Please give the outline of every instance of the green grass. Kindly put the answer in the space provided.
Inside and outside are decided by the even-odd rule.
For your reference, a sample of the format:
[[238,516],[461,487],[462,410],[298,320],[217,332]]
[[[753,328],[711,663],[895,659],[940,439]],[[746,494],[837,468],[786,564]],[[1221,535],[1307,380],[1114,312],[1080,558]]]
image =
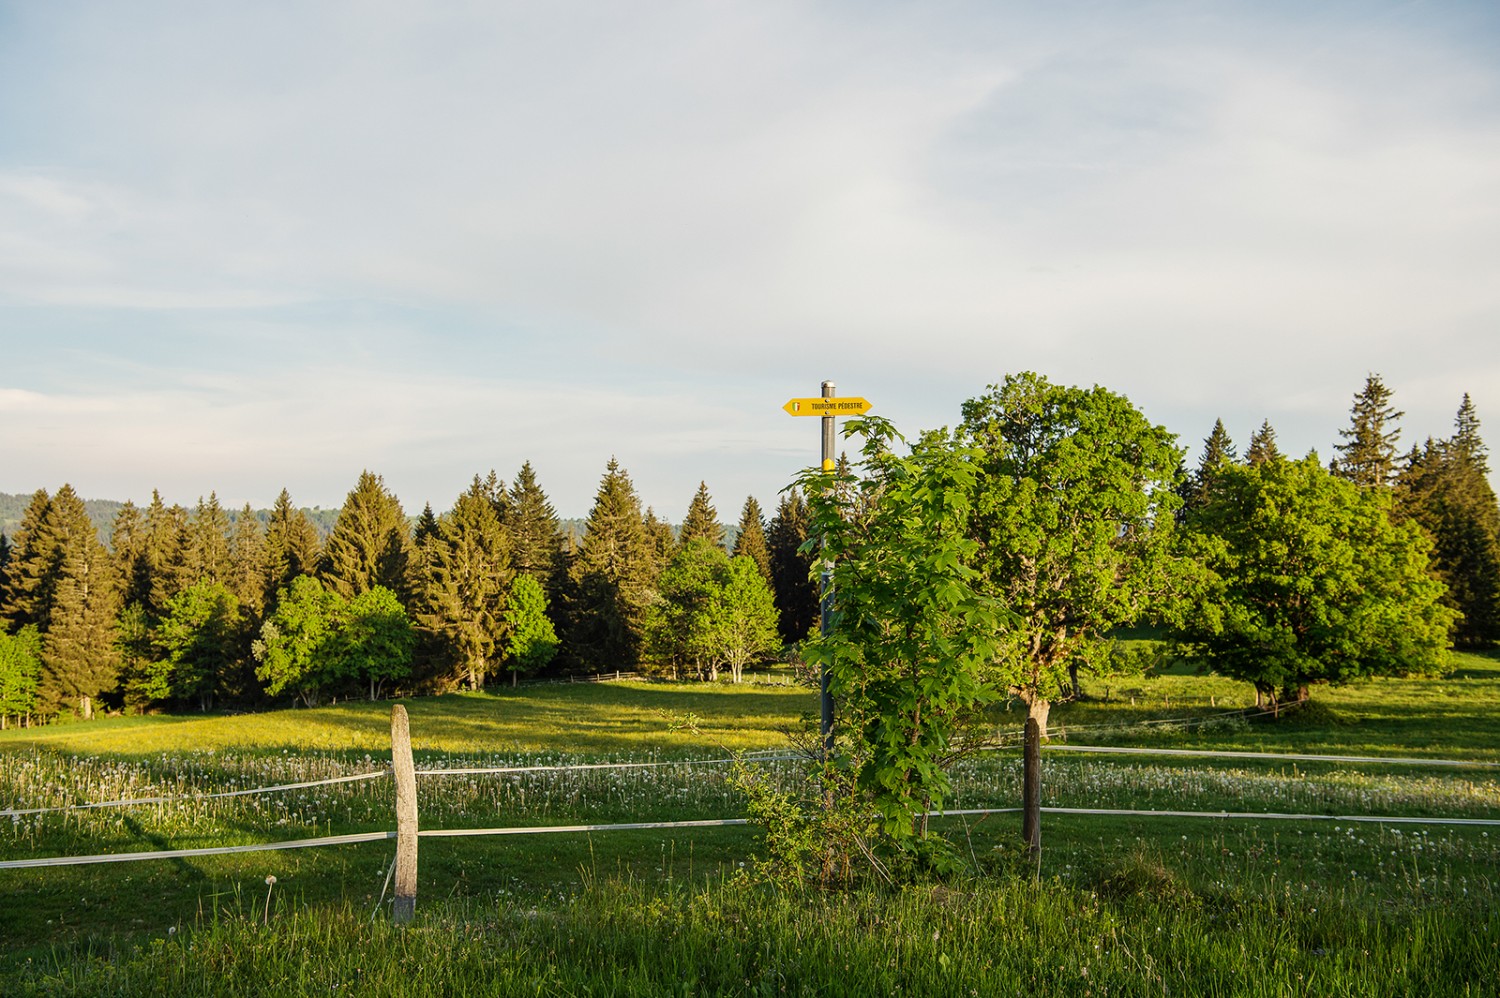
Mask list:
[[[402,701],[410,716],[414,752],[420,755],[559,751],[582,756],[656,755],[680,758],[702,753],[706,743],[743,751],[783,745],[783,729],[796,723],[800,714],[817,710],[816,692],[794,687],[762,684],[722,685],[658,684],[626,681],[505,688]],[[350,701],[336,706],[245,715],[188,715],[109,718],[89,723],[0,731],[0,753],[29,746],[82,755],[137,756],[194,749],[389,754],[390,702]],[[700,734],[668,731],[667,719],[692,712],[700,717]]]
[[[1046,815],[1042,884],[1016,876],[1018,816],[939,820],[973,866],[969,877],[937,886],[778,898],[734,880],[759,847],[759,833],[748,828],[422,840],[418,924],[394,932],[377,916],[393,843],[127,864],[0,871],[0,993],[13,994],[985,994],[1493,994],[1497,965],[1500,829]],[[290,839],[392,827],[389,780],[207,801],[194,794],[380,770],[388,753],[389,704],[344,703],[336,707],[250,715],[130,718],[0,733],[0,806],[36,807],[155,794],[186,795],[174,803],[0,818],[0,858],[130,851]],[[419,764],[437,767],[706,758],[722,750],[778,748],[816,694],[789,688],[626,683],[526,688],[407,701]],[[1071,742],[1500,760],[1500,659],[1469,654],[1447,680],[1390,680],[1341,690],[1315,689],[1312,708],[1283,719],[1164,731],[1130,726],[1152,718],[1207,717],[1249,702],[1248,689],[1181,669],[1094,693],[1100,698],[1054,709]],[[1500,817],[1500,769],[1054,754],[1046,756],[1043,803],[1057,806]],[[674,764],[648,769],[421,778],[421,825],[452,828],[729,817],[743,807],[720,768]],[[956,768],[953,807],[1014,806],[1019,797],[1019,757],[1008,750],[974,757]],[[671,717],[696,716],[698,730],[670,729]],[[278,878],[266,914],[266,876]]]

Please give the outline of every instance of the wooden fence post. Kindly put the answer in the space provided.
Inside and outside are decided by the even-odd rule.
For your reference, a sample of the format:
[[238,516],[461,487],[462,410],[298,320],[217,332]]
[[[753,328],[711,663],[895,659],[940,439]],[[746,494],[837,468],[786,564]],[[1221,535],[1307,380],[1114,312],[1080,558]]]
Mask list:
[[414,915],[417,885],[418,838],[417,797],[408,718],[404,705],[395,704],[391,710],[392,759],[396,792],[397,840],[393,921],[398,924],[409,922]]

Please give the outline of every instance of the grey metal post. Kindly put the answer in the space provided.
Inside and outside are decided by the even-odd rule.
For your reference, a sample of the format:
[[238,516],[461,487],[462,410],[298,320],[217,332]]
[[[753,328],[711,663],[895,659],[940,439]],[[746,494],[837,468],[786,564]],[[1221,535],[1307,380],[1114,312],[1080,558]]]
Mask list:
[[[821,673],[821,694],[820,698],[821,718],[820,730],[825,759],[832,755],[834,740],[833,734],[834,704],[830,686],[830,677],[826,664]],[[820,633],[826,635],[830,629],[830,619],[833,608],[833,596],[831,576],[832,564],[825,559],[821,567],[820,618]],[[835,417],[830,414],[822,417],[822,469],[826,472],[834,469],[836,440]],[[836,387],[834,381],[823,381],[821,387],[821,398],[832,398],[836,396]]]

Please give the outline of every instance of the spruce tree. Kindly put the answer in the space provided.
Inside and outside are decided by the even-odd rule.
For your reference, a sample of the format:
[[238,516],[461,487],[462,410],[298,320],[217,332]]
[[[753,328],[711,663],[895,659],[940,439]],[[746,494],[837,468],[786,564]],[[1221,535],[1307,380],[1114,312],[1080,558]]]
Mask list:
[[800,553],[799,548],[807,541],[810,515],[806,503],[798,490],[793,489],[783,494],[767,532],[767,544],[773,592],[779,616],[779,630],[784,643],[791,644],[803,640],[817,623],[820,610],[818,584],[812,579],[813,555]]
[[746,499],[738,526],[738,532],[732,554],[734,556],[746,556],[752,559],[766,581],[770,582],[772,577],[763,516],[758,501],[751,495]]
[[409,530],[405,514],[398,499],[387,490],[381,477],[365,469],[360,475],[355,488],[348,493],[323,552],[321,578],[327,588],[347,601],[377,585],[400,594],[406,592],[406,576],[410,545]]
[[1198,508],[1206,502],[1214,480],[1219,473],[1237,460],[1236,449],[1221,420],[1217,418],[1210,434],[1205,440],[1198,468],[1183,485],[1183,508],[1187,510]]
[[418,518],[413,531],[413,544],[419,545],[428,538],[436,534],[437,530],[437,520],[429,501],[424,506],[423,512]]
[[1479,435],[1479,419],[1470,395],[1465,392],[1455,419],[1455,433],[1448,445],[1456,458],[1472,465],[1483,475],[1488,475],[1489,471],[1487,449]]
[[559,521],[553,506],[537,483],[534,470],[528,460],[515,477],[507,494],[506,523],[512,542],[512,562],[515,572],[533,577],[546,589],[550,586],[559,553]]
[[1455,437],[1446,441],[1428,440],[1420,451],[1414,448],[1396,488],[1397,511],[1419,523],[1432,539],[1431,570],[1448,586],[1443,602],[1463,615],[1453,632],[1455,645],[1481,647],[1500,641],[1500,507],[1484,469],[1485,453],[1472,403],[1466,396],[1457,418]]
[[116,575],[120,582],[122,604],[126,606],[133,604],[143,605],[149,597],[150,586],[145,557],[147,538],[146,524],[142,511],[131,501],[126,501],[117,512],[112,525],[110,547],[113,555]]
[[1340,456],[1335,458],[1332,469],[1337,475],[1362,487],[1387,487],[1393,483],[1396,473],[1396,443],[1400,432],[1397,423],[1404,414],[1389,404],[1393,393],[1383,384],[1379,375],[1370,373],[1363,390],[1353,398],[1350,429],[1339,431],[1345,442],[1334,445]]
[[5,597],[6,618],[14,631],[29,625],[45,630],[57,583],[57,575],[61,558],[57,539],[53,532],[51,520],[52,500],[46,490],[39,489],[32,496],[16,532],[7,570]]
[[260,523],[247,502],[234,521],[230,544],[230,563],[227,587],[240,603],[241,608],[253,624],[257,624],[263,615],[266,584],[266,542]]
[[655,597],[656,562],[637,495],[628,474],[611,457],[586,523],[586,528],[570,570],[572,603],[565,618],[569,628],[563,638],[568,654],[585,667],[597,671],[634,670],[639,662],[646,610]]
[[1254,467],[1283,458],[1276,444],[1275,431],[1268,420],[1264,420],[1260,428],[1252,435],[1245,459],[1247,465]]
[[0,530],[0,626],[7,618],[6,602],[8,567],[13,548],[8,537],[4,532]]
[[424,539],[420,559],[424,575],[416,599],[418,624],[444,652],[451,669],[447,679],[463,678],[474,691],[482,688],[497,648],[505,636],[503,613],[505,596],[513,576],[509,538],[496,512],[493,488],[476,475],[469,490],[460,495],[452,511],[437,519],[436,533]]
[[212,583],[224,583],[230,574],[230,518],[212,491],[206,501],[200,497],[189,530],[189,543],[185,553],[186,567],[184,588],[205,580]]
[[287,490],[283,488],[272,508],[266,530],[266,594],[264,602],[267,608],[274,607],[278,592],[288,587],[293,579],[301,575],[314,573],[317,566],[319,545],[316,529],[303,511],[294,506]]
[[653,507],[647,507],[643,520],[643,527],[647,540],[647,546],[654,563],[654,572],[658,575],[666,566],[678,549],[676,537],[670,524],[656,515]]
[[715,546],[722,546],[723,530],[718,521],[717,512],[713,505],[705,482],[701,482],[690,504],[678,535],[678,547],[684,547],[693,540],[704,540]]
[[153,490],[153,501],[146,511],[147,533],[145,558],[149,589],[145,605],[149,619],[154,622],[163,618],[169,601],[194,581],[190,576],[190,554],[191,538],[188,514],[184,507],[177,504],[167,507],[157,492]]
[[118,591],[112,561],[88,516],[83,503],[69,485],[64,485],[53,498],[46,517],[48,532],[55,542],[56,571],[55,584],[42,633],[43,651],[39,699],[51,709],[75,709],[86,718],[91,717],[95,698],[115,688],[121,668],[117,636]]

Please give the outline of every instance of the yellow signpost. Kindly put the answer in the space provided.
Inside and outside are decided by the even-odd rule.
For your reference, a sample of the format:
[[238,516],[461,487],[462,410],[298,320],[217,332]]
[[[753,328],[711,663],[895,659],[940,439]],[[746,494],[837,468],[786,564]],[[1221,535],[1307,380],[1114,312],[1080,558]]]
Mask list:
[[[836,383],[826,380],[822,384],[822,397],[790,399],[782,408],[792,416],[822,416],[822,468],[826,473],[835,470],[835,424],[837,416],[863,415],[872,408],[872,404],[862,397],[835,397]],[[821,722],[820,728],[825,759],[832,755],[833,741],[834,703],[826,665],[822,673],[820,703]],[[824,560],[821,572],[820,629],[824,634],[828,633],[834,600],[832,585],[832,564]]]
[[783,407],[786,412],[794,416],[810,416],[829,417],[843,415],[861,415],[873,408],[872,404],[862,397],[792,398]]

